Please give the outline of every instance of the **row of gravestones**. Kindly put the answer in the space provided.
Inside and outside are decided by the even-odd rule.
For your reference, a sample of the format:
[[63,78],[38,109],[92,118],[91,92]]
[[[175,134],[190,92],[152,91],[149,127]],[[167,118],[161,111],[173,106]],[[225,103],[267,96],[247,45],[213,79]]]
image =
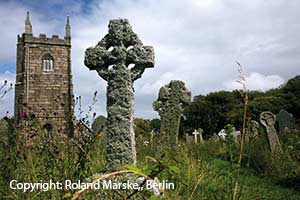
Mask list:
[[[289,130],[293,128],[293,116],[285,110],[282,110],[276,115],[269,111],[262,112],[260,115],[260,121],[261,123],[266,129],[268,141],[271,153],[274,154],[278,153],[282,153],[282,150],[280,142],[275,127],[275,122],[278,121],[279,131],[284,132]],[[249,121],[249,126],[246,132],[245,138],[246,142],[250,142],[250,143],[257,138],[258,134],[259,123],[254,120]],[[198,143],[198,137],[200,142],[200,143],[204,143],[202,135],[204,131],[200,128],[201,129],[195,130],[192,134],[194,135],[195,139],[195,143]],[[240,131],[236,131],[234,127],[232,134],[233,137],[235,142],[237,143],[240,141],[241,135]],[[223,128],[214,138],[218,139],[220,138],[224,140],[226,140],[227,133]],[[187,135],[187,140],[190,141],[189,137]]]
[[[107,118],[105,123],[107,160],[107,171],[115,170],[126,164],[136,164],[135,136],[133,127],[134,111],[133,113],[134,95],[133,83],[142,76],[146,68],[150,68],[154,67],[154,48],[149,46],[144,46],[138,37],[133,31],[127,19],[117,19],[115,20],[110,20],[108,27],[108,33],[104,37],[95,47],[91,47],[86,50],[84,64],[91,70],[96,70],[99,76],[108,82],[107,87]],[[175,80],[162,87],[159,92],[158,98],[153,104],[154,110],[158,112],[161,118],[161,134],[169,135],[168,139],[174,148],[177,142],[180,119],[184,105],[191,101],[191,93],[185,86],[184,82]],[[273,143],[277,141],[273,134],[275,130],[274,126],[269,126],[271,115],[266,114],[262,123],[266,125],[269,138]],[[280,124],[280,128],[286,126],[290,120],[281,120]],[[286,119],[286,113],[281,113],[278,118]]]

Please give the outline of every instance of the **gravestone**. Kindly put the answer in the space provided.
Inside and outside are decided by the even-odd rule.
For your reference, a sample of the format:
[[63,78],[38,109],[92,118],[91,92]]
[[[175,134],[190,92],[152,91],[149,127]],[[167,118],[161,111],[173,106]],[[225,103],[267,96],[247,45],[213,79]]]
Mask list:
[[217,134],[219,138],[223,139],[221,140],[226,140],[226,136],[227,136],[225,129],[221,129],[221,132],[220,130],[218,134]]
[[276,117],[273,113],[269,111],[265,111],[260,114],[260,122],[265,126],[267,134],[269,145],[270,149],[272,154],[281,153],[282,153],[282,150],[281,145],[274,126],[276,121]]
[[259,124],[258,122],[254,120],[250,120],[248,129],[247,130],[247,134],[245,138],[246,142],[250,142],[250,143],[255,140],[258,136],[258,132]]
[[293,120],[293,115],[287,112],[287,111],[283,109],[281,110],[280,110],[278,114],[276,116],[276,121],[278,122],[279,132],[284,132],[287,128],[287,130],[291,130],[293,128],[294,118]]
[[115,19],[109,21],[108,32],[100,42],[94,47],[88,48],[85,53],[85,65],[91,70],[96,70],[99,76],[108,82],[107,91],[107,127],[106,125],[107,139],[106,147],[107,153],[107,166],[108,170],[114,170],[125,164],[136,164],[135,136],[133,126],[133,112],[134,97],[133,82],[142,76],[144,69],[154,67],[154,49],[149,46],[144,46],[138,37],[133,31],[127,19]]
[[[231,133],[230,133],[235,143],[239,143],[241,139],[241,133],[240,131],[236,131],[236,128],[234,127],[232,127]],[[225,141],[227,140],[228,134],[225,129],[221,129],[221,130],[218,134],[218,135],[221,139]]]
[[168,139],[170,143],[172,143],[173,147],[177,144],[179,127],[180,123],[180,119],[183,111],[183,106],[187,104],[191,101],[191,93],[185,86],[184,82],[177,80],[172,80],[170,83],[160,88],[159,94],[157,100],[153,102],[153,106],[154,110],[158,112],[161,118],[161,127],[160,132],[163,134],[168,135]]
[[198,129],[199,135],[199,143],[202,144],[204,143],[203,134],[203,129],[201,128]]
[[94,121],[92,125],[92,129],[95,134],[104,133],[106,133],[106,125],[107,121],[105,117],[101,115],[99,115]]
[[198,143],[198,136],[200,133],[195,129],[193,133],[192,133],[194,136],[194,142],[197,143]]

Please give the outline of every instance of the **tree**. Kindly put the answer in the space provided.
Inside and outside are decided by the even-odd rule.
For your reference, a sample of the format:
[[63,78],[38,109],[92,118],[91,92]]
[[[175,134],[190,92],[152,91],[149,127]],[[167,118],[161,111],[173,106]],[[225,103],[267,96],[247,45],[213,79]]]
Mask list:
[[155,118],[151,120],[150,121],[150,129],[156,131],[154,132],[159,132],[160,128],[160,119],[156,118]]
[[141,135],[145,135],[151,132],[150,123],[150,121],[149,120],[145,120],[141,118],[135,118],[134,121],[134,128],[135,134],[136,136]]

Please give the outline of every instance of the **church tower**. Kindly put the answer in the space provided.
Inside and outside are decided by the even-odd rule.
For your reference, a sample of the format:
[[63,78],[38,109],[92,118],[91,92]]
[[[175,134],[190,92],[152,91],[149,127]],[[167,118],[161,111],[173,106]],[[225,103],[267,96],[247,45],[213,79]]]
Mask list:
[[15,94],[15,102],[14,113],[17,124],[21,126],[28,116],[39,120],[42,126],[52,127],[67,133],[66,130],[70,130],[72,126],[73,108],[73,90],[71,70],[71,40],[69,18],[68,16],[65,28],[65,37],[60,39],[58,35],[54,35],[49,39],[45,34],[41,34],[37,37],[33,35],[32,27],[29,14],[27,11],[27,16],[25,22],[25,31],[20,37],[18,34],[16,75]]

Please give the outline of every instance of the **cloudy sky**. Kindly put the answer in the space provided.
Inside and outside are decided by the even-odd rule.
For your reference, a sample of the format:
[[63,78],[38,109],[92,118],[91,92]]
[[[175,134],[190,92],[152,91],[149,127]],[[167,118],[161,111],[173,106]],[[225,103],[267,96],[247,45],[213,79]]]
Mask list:
[[[49,36],[57,33],[63,38],[66,15],[70,16],[72,39],[72,63],[74,90],[76,96],[82,95],[84,108],[91,104],[94,91],[98,91],[99,96],[95,108],[96,113],[105,115],[106,93],[106,82],[99,77],[95,71],[89,71],[83,64],[85,49],[96,44],[107,32],[108,20],[114,18],[128,18],[133,28],[145,45],[150,45],[155,47],[156,64],[154,68],[146,70],[141,79],[135,81],[135,113],[136,117],[152,118],[157,116],[151,106],[157,95],[159,88],[174,79],[183,80],[194,96],[220,90],[231,90],[240,87],[235,82],[238,78],[237,66],[234,62],[238,61],[244,66],[250,89],[265,90],[279,86],[289,79],[300,73],[300,24],[299,15],[300,1],[296,0],[169,0],[102,0],[98,1],[60,0],[27,0],[4,1],[0,0],[0,8],[1,45],[0,52],[0,85],[5,79],[14,83],[15,75],[16,53],[16,44],[17,34],[24,33],[24,22],[27,10],[29,11],[34,35],[45,33]],[[6,111],[13,112],[13,91],[0,100],[0,116],[5,115]]]

